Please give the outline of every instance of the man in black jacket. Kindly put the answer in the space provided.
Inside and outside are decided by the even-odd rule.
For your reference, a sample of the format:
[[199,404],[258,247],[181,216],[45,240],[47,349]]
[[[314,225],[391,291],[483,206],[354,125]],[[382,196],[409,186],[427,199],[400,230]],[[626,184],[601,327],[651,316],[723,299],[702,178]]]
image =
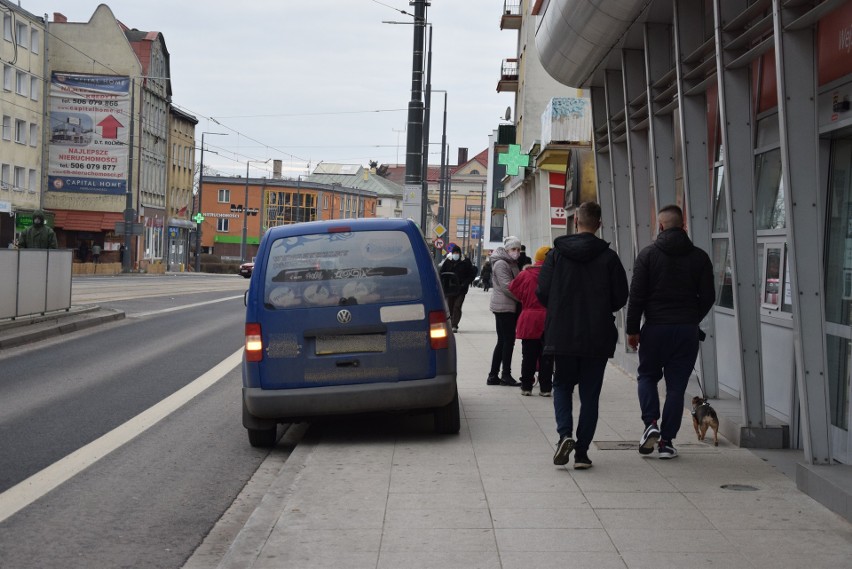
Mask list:
[[453,331],[457,333],[462,313],[462,306],[470,286],[477,274],[477,270],[472,264],[469,258],[462,258],[460,246],[455,245],[451,250],[440,266],[441,279],[445,290],[445,296],[450,313]]
[[[644,248],[637,257],[631,283],[626,325],[627,341],[633,349],[639,348],[638,395],[645,428],[638,451],[644,455],[651,454],[656,446],[661,460],[677,457],[677,452],[672,443],[680,428],[684,405],[684,395],[699,349],[699,324],[711,308],[715,300],[712,262],[706,252],[693,245],[685,230],[682,210],[677,205],[668,205],[658,212],[659,233],[654,243]],[[660,404],[657,385],[664,374],[666,385],[666,397],[659,428]],[[639,331],[643,314],[645,322]]]
[[[613,314],[624,306],[628,297],[628,285],[625,271],[617,254],[609,248],[609,244],[594,235],[600,226],[601,208],[596,202],[584,202],[574,215],[577,233],[558,237],[554,242],[554,248],[546,257],[540,272],[536,294],[539,300],[547,309],[545,325],[543,354],[554,354],[555,370],[553,381],[554,406],[559,440],[553,459],[555,465],[567,464],[571,451],[575,450],[575,469],[586,469],[592,466],[587,453],[596,429],[599,401],[607,360],[613,356],[618,337]],[[581,408],[574,442],[572,400],[574,385],[578,386]]]

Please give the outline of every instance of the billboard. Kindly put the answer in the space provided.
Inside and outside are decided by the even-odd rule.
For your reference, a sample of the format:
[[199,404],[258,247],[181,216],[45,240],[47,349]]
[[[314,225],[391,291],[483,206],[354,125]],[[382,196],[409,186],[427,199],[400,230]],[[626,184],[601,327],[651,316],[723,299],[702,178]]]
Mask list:
[[121,195],[126,192],[127,184],[130,121],[131,113],[129,77],[54,72],[51,77],[50,92],[50,113],[48,190],[53,191],[109,195]]

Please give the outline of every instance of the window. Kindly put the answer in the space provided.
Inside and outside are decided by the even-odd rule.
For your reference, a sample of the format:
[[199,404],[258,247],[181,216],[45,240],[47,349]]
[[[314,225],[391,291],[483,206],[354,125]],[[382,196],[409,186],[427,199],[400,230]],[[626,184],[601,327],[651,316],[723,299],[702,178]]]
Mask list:
[[35,29],[32,29],[31,32],[30,45],[30,49],[32,53],[37,54],[39,53],[39,42],[40,38],[39,31]]
[[714,169],[714,192],[713,209],[714,213],[713,220],[713,232],[719,232],[726,233],[728,229],[727,209],[724,182],[724,166],[720,165]]
[[218,189],[218,203],[230,203],[230,189]]
[[0,189],[8,190],[10,185],[10,164],[3,164],[0,167]]
[[755,165],[755,177],[757,197],[756,230],[784,229],[786,221],[780,149],[775,149],[756,156]]
[[37,183],[37,175],[36,170],[30,168],[29,173],[29,181],[28,190],[30,193],[34,193],[38,190]]
[[26,144],[27,142],[27,124],[25,120],[15,119],[15,143]]
[[217,221],[217,231],[225,233],[229,232],[229,219],[225,218],[218,218]]
[[26,169],[22,167],[15,167],[14,172],[15,172],[14,187],[15,191],[22,191],[25,189],[27,181],[26,174]]
[[715,305],[725,308],[734,309],[733,297],[732,278],[731,260],[729,252],[729,242],[727,238],[717,239],[712,239],[713,249],[713,259],[715,282],[715,287],[717,296]]
[[28,96],[28,86],[27,73],[20,71],[16,71],[16,93],[23,96]]
[[38,78],[33,76],[30,81],[30,96],[31,100],[35,101],[39,101],[40,87],[40,82]]
[[8,65],[4,65],[3,84],[3,89],[7,91],[11,91],[12,89],[14,72],[12,67]]
[[761,290],[761,307],[776,310],[780,307],[782,296],[782,277],[781,270],[783,265],[784,247],[783,243],[767,243],[764,250],[763,259],[763,274]]
[[12,18],[10,14],[4,14],[3,19],[3,35],[5,40],[11,42],[13,38],[12,35]]
[[11,141],[11,117],[4,114],[2,125],[2,136],[3,140]]
[[18,45],[24,48],[28,48],[29,44],[29,26],[25,23],[17,23],[16,28],[16,37]]
[[35,147],[37,146],[38,136],[38,125],[35,123],[31,123],[29,126],[29,142],[30,146]]

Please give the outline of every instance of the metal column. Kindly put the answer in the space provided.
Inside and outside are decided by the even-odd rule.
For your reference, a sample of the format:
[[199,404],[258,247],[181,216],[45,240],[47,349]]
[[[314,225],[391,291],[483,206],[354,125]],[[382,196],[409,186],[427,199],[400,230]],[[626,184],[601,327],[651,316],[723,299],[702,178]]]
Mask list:
[[606,111],[605,90],[599,87],[590,87],[593,124],[595,166],[596,170],[598,202],[602,211],[602,218],[601,237],[610,243],[612,248],[617,251],[618,247],[615,217],[614,200],[609,142],[606,133],[608,126]]
[[817,188],[819,167],[817,105],[816,50],[815,32],[812,25],[785,30],[785,26],[797,18],[793,9],[782,9],[780,0],[773,0],[774,33],[783,183],[787,216],[789,263],[794,298],[792,303],[797,385],[801,402],[803,443],[806,459],[812,464],[831,464],[830,414],[824,322],[825,314],[823,271],[823,233],[815,229],[822,227]]
[[660,24],[646,24],[644,29],[646,82],[647,86],[648,136],[650,147],[650,182],[654,192],[655,205],[654,210],[658,212],[660,208],[677,202],[677,194],[675,185],[674,140],[674,129],[671,111],[661,112],[660,108],[669,102],[670,96],[664,98],[660,101],[654,100],[660,93],[652,86],[663,78],[672,69],[672,26]]
[[727,34],[724,30],[725,22],[740,14],[748,6],[744,0],[714,0],[715,36],[722,150],[724,165],[724,189],[729,207],[727,214],[730,237],[734,303],[737,323],[737,344],[740,348],[740,366],[742,379],[741,396],[744,424],[742,447],[762,446],[762,443],[749,442],[749,438],[761,436],[757,430],[766,427],[762,377],[760,307],[754,210],[755,199],[752,97],[750,65],[734,68],[727,65],[739,55],[725,49]]
[[624,108],[628,162],[629,186],[633,231],[637,252],[652,242],[655,232],[651,222],[654,217],[653,194],[650,187],[648,138],[647,131],[639,125],[642,113],[637,113],[638,117],[633,116],[633,103],[644,99],[647,93],[644,54],[638,50],[623,50],[621,54],[623,86],[625,99]]
[[617,252],[627,272],[628,281],[632,278],[632,271],[636,253],[633,230],[631,223],[631,209],[629,167],[627,145],[625,141],[616,142],[613,117],[615,113],[623,112],[624,106],[624,97],[622,77],[621,71],[607,70],[605,80],[605,95],[610,155],[610,177],[612,182],[613,202],[613,208],[617,238]]
[[[678,92],[678,105],[680,136],[680,150],[682,158],[684,189],[684,200],[687,218],[687,228],[695,245],[712,254],[711,227],[712,200],[709,179],[710,166],[707,144],[707,116],[706,93],[702,90],[698,94],[687,95],[686,91],[692,86],[685,83],[684,76],[683,59],[701,45],[703,37],[702,0],[676,0],[674,5],[676,73]],[[716,339],[714,323],[714,312],[712,308],[701,327],[707,335],[700,352],[701,379],[707,396],[716,399],[719,395],[716,354]]]

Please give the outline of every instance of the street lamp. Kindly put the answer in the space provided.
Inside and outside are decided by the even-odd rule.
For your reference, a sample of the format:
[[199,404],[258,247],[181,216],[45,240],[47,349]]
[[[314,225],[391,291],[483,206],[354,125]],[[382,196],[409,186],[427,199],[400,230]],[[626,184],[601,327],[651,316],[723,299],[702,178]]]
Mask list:
[[246,263],[247,229],[248,203],[249,173],[249,167],[251,163],[267,164],[271,159],[271,158],[264,161],[258,160],[246,160],[246,169],[245,192],[243,208],[243,218],[242,235],[240,253],[241,262]]
[[[197,214],[190,217],[197,223],[196,234],[196,241],[194,269],[196,273],[200,272],[200,255],[202,219],[197,218],[201,215],[202,207],[202,200],[203,194],[202,190],[204,169],[204,138],[205,134],[227,136],[228,133],[210,132],[201,132],[201,151],[198,186],[198,210]],[[195,200],[192,200],[194,209]]]

